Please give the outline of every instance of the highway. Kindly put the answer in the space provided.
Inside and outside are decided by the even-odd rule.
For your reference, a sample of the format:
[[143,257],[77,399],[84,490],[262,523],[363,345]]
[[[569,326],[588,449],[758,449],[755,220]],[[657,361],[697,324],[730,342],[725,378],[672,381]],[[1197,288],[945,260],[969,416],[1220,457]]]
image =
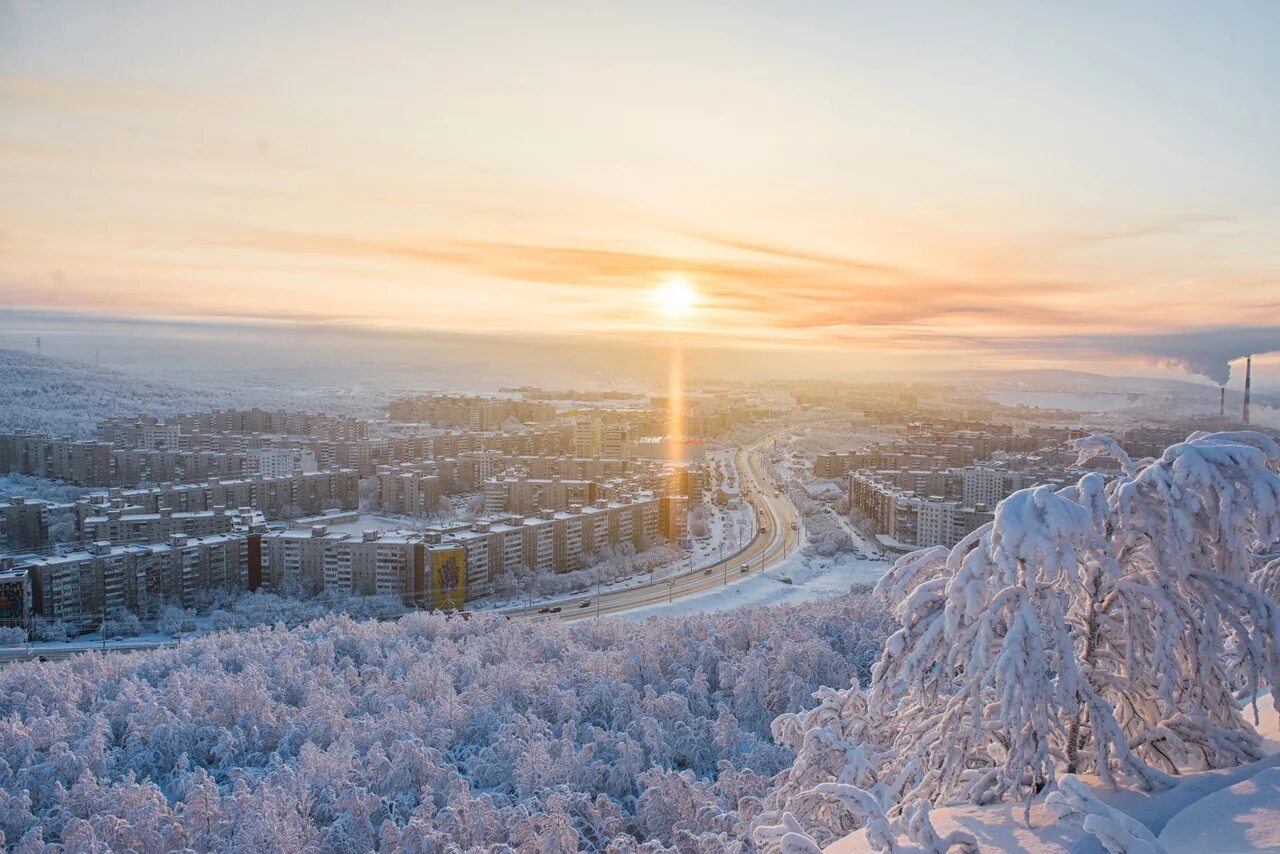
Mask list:
[[[759,452],[769,443],[767,438],[752,447],[736,451],[735,462],[744,496],[748,493],[757,515],[757,534],[742,550],[710,566],[629,588],[605,592],[598,596],[588,591],[569,597],[540,602],[536,606],[510,609],[500,612],[512,618],[568,621],[618,613],[645,606],[667,603],[686,596],[739,582],[780,562],[798,546],[800,541],[798,512],[788,499],[774,494],[774,487],[766,476]],[[545,613],[542,608],[561,608],[560,613]],[[748,573],[741,573],[741,566],[748,565]],[[582,602],[590,600],[590,606],[582,607]]]
[[[0,650],[0,666],[16,661],[34,660],[42,657],[49,660],[61,660],[87,652],[100,652],[104,649],[100,643],[91,644],[73,644],[60,647],[48,646],[31,649],[23,646]],[[109,641],[105,648],[106,652],[132,652],[178,646],[178,641],[125,641]]]

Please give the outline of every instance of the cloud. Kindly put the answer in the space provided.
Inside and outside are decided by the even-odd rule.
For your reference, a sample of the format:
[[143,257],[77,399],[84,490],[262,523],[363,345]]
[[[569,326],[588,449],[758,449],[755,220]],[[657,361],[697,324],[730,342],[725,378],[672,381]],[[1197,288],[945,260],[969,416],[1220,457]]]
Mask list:
[[1170,332],[1123,334],[1081,334],[1030,338],[1013,338],[984,342],[989,346],[1030,355],[1099,358],[1140,358],[1177,367],[1190,374],[1204,377],[1224,386],[1230,380],[1230,363],[1246,356],[1280,352],[1280,326],[1220,326],[1211,328]]
[[714,249],[734,249],[741,257],[660,254],[601,247],[432,238],[404,240],[267,231],[243,231],[225,235],[217,244],[261,252],[371,258],[428,266],[451,266],[494,278],[552,286],[642,292],[665,276],[677,272],[693,277],[708,306],[727,327],[755,324],[776,330],[813,331],[815,338],[834,337],[842,328],[956,322],[961,317],[999,326],[1038,324],[1060,328],[1089,321],[1096,313],[1076,297],[1096,290],[1096,286],[1070,281],[938,279],[899,267],[745,241],[709,238]]

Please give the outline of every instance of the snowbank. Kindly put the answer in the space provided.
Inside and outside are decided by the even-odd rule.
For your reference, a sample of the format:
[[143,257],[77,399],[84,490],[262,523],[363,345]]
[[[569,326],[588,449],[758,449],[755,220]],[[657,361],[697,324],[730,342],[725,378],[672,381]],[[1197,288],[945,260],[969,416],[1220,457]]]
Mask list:
[[[1139,821],[1155,834],[1167,854],[1214,852],[1280,851],[1280,718],[1267,697],[1259,702],[1260,730],[1272,755],[1261,761],[1237,768],[1187,775],[1169,790],[1147,793],[1131,789],[1110,789],[1095,778],[1083,778],[1093,796]],[[936,830],[943,835],[959,829],[974,835],[982,851],[1021,852],[1025,854],[1082,854],[1105,851],[1099,842],[1080,828],[1079,822],[1057,821],[1044,805],[1043,795],[1031,806],[1029,827],[1024,821],[1024,804],[1013,803],[933,809],[929,814]],[[860,854],[873,851],[861,830],[823,849],[830,854]]]
[[[752,607],[825,601],[846,594],[852,585],[872,585],[885,573],[889,565],[886,561],[859,558],[847,553],[828,558],[806,555],[798,551],[783,562],[747,579],[701,593],[685,596],[669,604],[665,603],[634,609],[618,615],[624,619],[641,620],[653,616],[678,616],[701,613],[714,613]],[[790,585],[783,581],[784,576],[791,579]]]

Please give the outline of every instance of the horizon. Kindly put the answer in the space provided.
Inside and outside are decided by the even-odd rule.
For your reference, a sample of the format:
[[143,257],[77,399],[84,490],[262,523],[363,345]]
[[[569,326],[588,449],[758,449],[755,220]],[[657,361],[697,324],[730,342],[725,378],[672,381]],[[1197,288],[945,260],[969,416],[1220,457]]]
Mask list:
[[[269,371],[341,368],[355,370],[402,372],[406,360],[428,357],[432,360],[420,367],[425,381],[457,374],[465,378],[459,386],[481,391],[503,384],[582,386],[583,390],[637,382],[661,386],[668,375],[665,360],[651,357],[667,349],[667,341],[641,338],[624,342],[604,340],[591,334],[570,335],[530,332],[515,334],[465,330],[435,331],[424,337],[422,330],[287,320],[115,316],[78,312],[0,309],[1,349],[35,353],[50,357],[156,376],[183,374],[208,378],[222,372],[260,377],[265,365]],[[772,353],[687,343],[681,345],[688,362],[688,382],[704,384],[812,380],[850,383],[952,381],[967,376],[1002,374],[1027,377],[1076,374],[1136,382],[1173,381],[1215,392],[1220,384],[1203,372],[1187,368],[1187,362],[1217,358],[1191,349],[1182,357],[1138,358],[1122,364],[1049,360],[1013,369],[979,362],[971,366],[926,369],[847,366],[840,351],[792,351],[783,371]],[[1253,390],[1262,394],[1280,390],[1280,356],[1254,356]],[[1227,393],[1239,394],[1243,375],[1243,358],[1224,363],[1230,371]],[[183,348],[175,352],[170,345],[176,335],[185,335]],[[223,349],[230,339],[239,344],[233,353]]]

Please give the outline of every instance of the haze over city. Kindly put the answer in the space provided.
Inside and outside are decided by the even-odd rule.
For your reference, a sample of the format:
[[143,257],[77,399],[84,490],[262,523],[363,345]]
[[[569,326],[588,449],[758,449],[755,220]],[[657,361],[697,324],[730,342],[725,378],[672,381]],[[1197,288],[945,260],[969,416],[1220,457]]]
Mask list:
[[0,848],[20,854],[979,854],[1183,854],[1280,851],[1280,3],[1270,2],[603,2],[0,0]]

